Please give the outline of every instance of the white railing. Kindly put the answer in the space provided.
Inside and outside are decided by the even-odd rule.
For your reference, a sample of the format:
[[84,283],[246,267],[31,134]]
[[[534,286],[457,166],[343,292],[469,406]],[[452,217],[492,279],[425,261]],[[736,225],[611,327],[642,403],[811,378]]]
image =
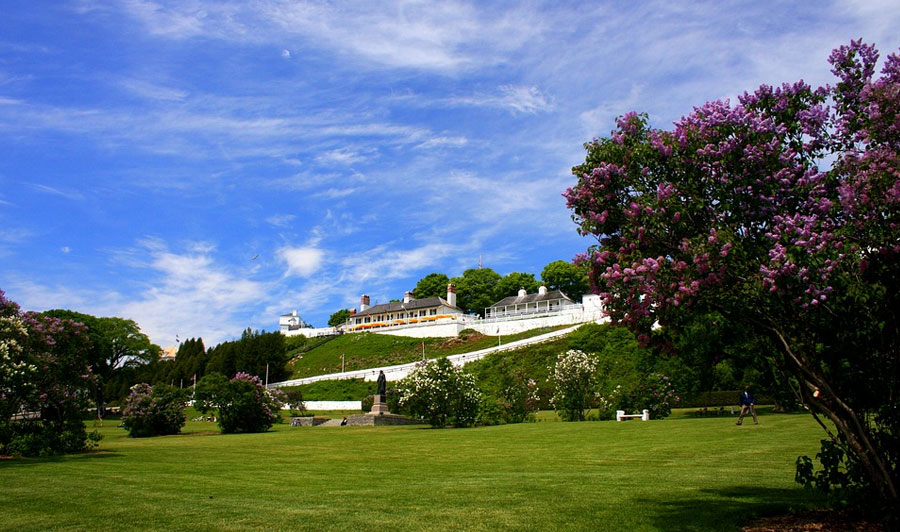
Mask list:
[[[268,384],[268,388],[276,388],[302,385],[324,380],[362,379],[368,381],[373,381],[377,380],[379,372],[384,372],[387,381],[399,380],[407,376],[421,361],[404,364],[321,375]],[[458,366],[483,358],[492,353],[517,349],[524,346],[546,342],[568,334],[577,328],[582,324],[578,324],[571,327],[516,341],[472,352],[454,355],[450,355],[446,357],[453,365]]]

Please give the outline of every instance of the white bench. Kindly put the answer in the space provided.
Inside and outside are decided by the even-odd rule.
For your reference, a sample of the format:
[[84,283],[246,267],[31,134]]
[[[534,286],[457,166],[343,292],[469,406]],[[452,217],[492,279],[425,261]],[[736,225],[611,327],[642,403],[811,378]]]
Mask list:
[[624,410],[616,410],[616,421],[622,421],[627,418],[639,418],[643,421],[648,421],[650,418],[650,414],[648,409],[644,409],[641,414],[636,414],[626,415]]

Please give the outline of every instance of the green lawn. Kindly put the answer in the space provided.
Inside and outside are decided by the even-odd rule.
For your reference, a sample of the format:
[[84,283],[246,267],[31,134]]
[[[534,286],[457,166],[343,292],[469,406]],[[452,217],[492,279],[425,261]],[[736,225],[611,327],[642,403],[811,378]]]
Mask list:
[[0,530],[261,530],[360,531],[481,530],[593,530],[736,530],[752,516],[780,513],[817,502],[792,482],[795,456],[815,453],[822,432],[807,415],[762,415],[760,425],[734,426],[734,418],[683,418],[646,422],[535,423],[443,431],[417,427],[330,427],[296,428],[280,425],[269,433],[242,435],[203,434],[217,429],[212,423],[188,422],[185,435],[134,440],[107,422],[100,452],[49,459],[0,460]]

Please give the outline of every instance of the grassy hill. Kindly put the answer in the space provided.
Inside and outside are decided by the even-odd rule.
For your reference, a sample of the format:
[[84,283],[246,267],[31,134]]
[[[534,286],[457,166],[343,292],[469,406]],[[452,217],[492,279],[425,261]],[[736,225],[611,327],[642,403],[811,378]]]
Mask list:
[[[496,345],[498,340],[496,336],[486,336],[468,329],[455,338],[414,338],[384,335],[372,333],[356,333],[337,336],[313,339],[288,354],[292,357],[288,365],[293,378],[299,378],[341,372],[341,355],[345,354],[345,370],[350,371],[413,362],[422,359],[422,343],[424,343],[426,358],[438,358],[461,353],[475,351]],[[510,342],[539,335],[566,327],[560,326],[536,329],[522,333],[502,337],[502,342]]]

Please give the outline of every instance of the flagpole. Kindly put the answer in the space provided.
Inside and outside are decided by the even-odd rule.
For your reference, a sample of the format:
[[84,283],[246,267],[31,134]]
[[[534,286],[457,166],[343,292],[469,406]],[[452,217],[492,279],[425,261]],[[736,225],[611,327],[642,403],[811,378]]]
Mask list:
[[342,352],[341,356],[342,368],[341,373],[345,372],[345,356]]
[[266,366],[265,385],[266,389],[268,385],[269,371],[269,365],[267,362]]

